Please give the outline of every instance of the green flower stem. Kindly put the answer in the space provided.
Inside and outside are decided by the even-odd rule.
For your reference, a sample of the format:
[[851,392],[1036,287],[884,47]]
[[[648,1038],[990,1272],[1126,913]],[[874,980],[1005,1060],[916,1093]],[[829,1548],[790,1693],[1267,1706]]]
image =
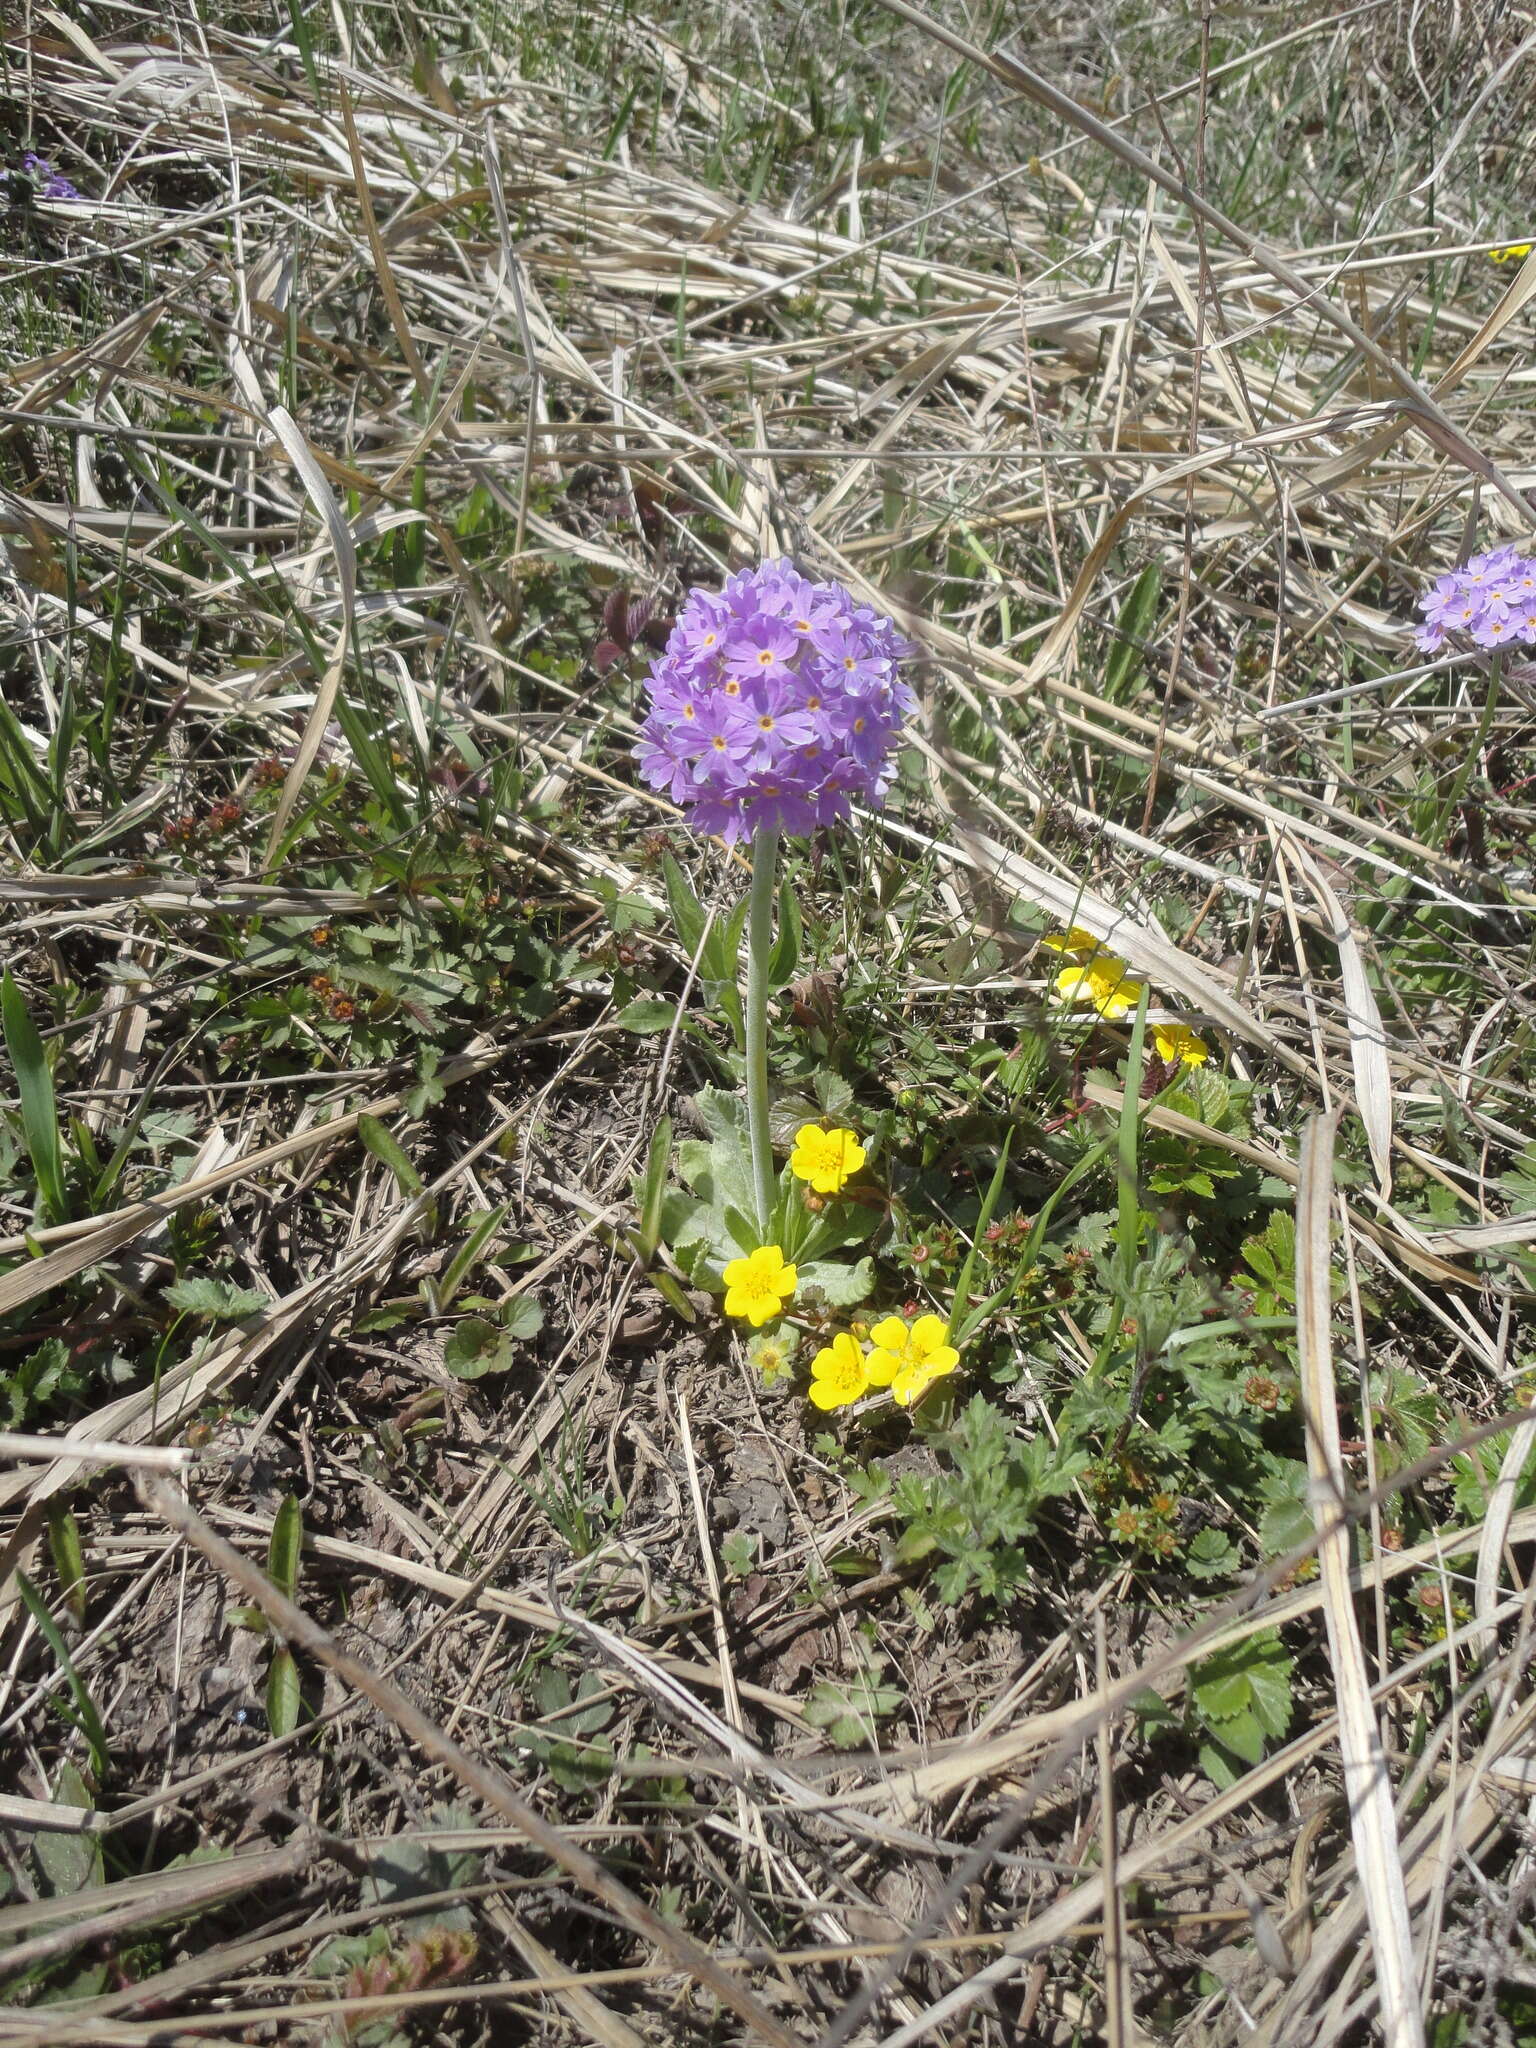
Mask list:
[[767,1243],[775,1204],[775,1180],[769,1118],[767,1039],[769,999],[769,965],[773,942],[773,904],[779,852],[779,834],[763,831],[754,840],[752,876],[747,932],[747,986],[745,1012],[745,1084],[748,1132],[761,1242]]

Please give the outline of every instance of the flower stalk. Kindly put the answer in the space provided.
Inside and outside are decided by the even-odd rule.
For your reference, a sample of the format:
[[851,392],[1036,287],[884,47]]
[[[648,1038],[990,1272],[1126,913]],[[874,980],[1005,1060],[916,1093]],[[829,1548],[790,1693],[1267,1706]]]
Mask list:
[[774,896],[780,838],[776,831],[759,831],[753,842],[752,874],[747,929],[747,984],[745,1008],[745,1091],[749,1145],[760,1241],[769,1241],[775,1204],[775,1180],[769,1117],[768,1057],[767,1049]]

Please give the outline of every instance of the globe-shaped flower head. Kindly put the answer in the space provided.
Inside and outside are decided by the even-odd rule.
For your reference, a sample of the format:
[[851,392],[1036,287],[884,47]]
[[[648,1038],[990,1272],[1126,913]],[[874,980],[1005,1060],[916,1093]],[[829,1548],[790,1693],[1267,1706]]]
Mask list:
[[914,697],[897,670],[916,651],[888,620],[833,583],[808,581],[788,561],[774,560],[732,576],[719,594],[692,589],[649,680],[649,701],[636,754],[645,781],[686,809],[697,831],[736,842],[769,830],[801,835],[848,815],[853,800],[878,804],[886,790],[888,758]]

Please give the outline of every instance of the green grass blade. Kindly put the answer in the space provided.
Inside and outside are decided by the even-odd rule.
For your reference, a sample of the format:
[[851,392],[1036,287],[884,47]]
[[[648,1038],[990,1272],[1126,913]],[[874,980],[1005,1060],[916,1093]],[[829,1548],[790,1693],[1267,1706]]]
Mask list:
[[68,1220],[62,1151],[52,1076],[39,1035],[17,985],[8,970],[0,980],[0,1022],[16,1076],[25,1141],[48,1222],[58,1224]]
[[660,1243],[662,1210],[667,1187],[671,1158],[673,1131],[671,1117],[663,1116],[658,1123],[651,1142],[644,1173],[636,1183],[634,1191],[639,1215],[638,1248],[642,1262],[648,1265],[654,1257]]
[[91,1754],[92,1768],[99,1786],[106,1778],[110,1768],[110,1757],[103,1725],[91,1694],[75,1668],[62,1634],[38,1592],[24,1573],[17,1571],[17,1585],[25,1605],[64,1673],[73,1701],[71,1717],[86,1738]]
[[996,1167],[971,1236],[971,1242],[957,1282],[949,1319],[948,1336],[950,1342],[960,1344],[971,1332],[976,1320],[968,1311],[969,1294],[980,1245],[1002,1190],[1013,1137],[1011,1129],[1005,1136]]

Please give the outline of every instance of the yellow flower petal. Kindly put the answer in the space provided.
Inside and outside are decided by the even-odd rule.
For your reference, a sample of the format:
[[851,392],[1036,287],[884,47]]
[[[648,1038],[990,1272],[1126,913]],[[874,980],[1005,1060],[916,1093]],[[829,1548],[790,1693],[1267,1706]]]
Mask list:
[[1085,961],[1076,962],[1057,975],[1055,985],[1058,994],[1063,1000],[1091,1005],[1100,1015],[1110,1019],[1119,1019],[1129,1014],[1139,1002],[1143,992],[1142,985],[1131,978],[1129,964],[1118,955],[1099,953]]
[[1093,933],[1084,928],[1073,926],[1068,932],[1047,934],[1041,937],[1040,944],[1049,949],[1062,954],[1086,958],[1099,951],[1101,943]]
[[810,1185],[815,1192],[828,1195],[839,1193],[847,1181],[863,1167],[867,1156],[855,1133],[843,1128],[824,1130],[820,1125],[806,1124],[797,1131],[790,1163],[792,1174]]
[[926,1359],[913,1362],[898,1373],[892,1384],[892,1396],[899,1405],[909,1407],[921,1399],[936,1381],[952,1372],[958,1363],[958,1353],[946,1346]]
[[852,1404],[863,1396],[869,1384],[865,1358],[861,1348],[851,1334],[844,1332],[834,1337],[831,1345],[820,1350],[812,1362],[812,1382],[808,1397],[814,1405],[825,1411]]
[[914,1351],[926,1357],[941,1348],[947,1348],[947,1323],[935,1314],[930,1313],[919,1317],[912,1326],[909,1335],[909,1344]]
[[1192,1067],[1204,1064],[1209,1059],[1209,1047],[1192,1029],[1181,1023],[1155,1023],[1152,1028],[1155,1047],[1159,1057],[1168,1064],[1180,1063]]
[[728,1262],[722,1272],[726,1287],[724,1306],[726,1315],[746,1319],[755,1329],[782,1312],[783,1302],[794,1293],[798,1278],[796,1266],[785,1263],[781,1247],[775,1245],[758,1248],[746,1256]]

